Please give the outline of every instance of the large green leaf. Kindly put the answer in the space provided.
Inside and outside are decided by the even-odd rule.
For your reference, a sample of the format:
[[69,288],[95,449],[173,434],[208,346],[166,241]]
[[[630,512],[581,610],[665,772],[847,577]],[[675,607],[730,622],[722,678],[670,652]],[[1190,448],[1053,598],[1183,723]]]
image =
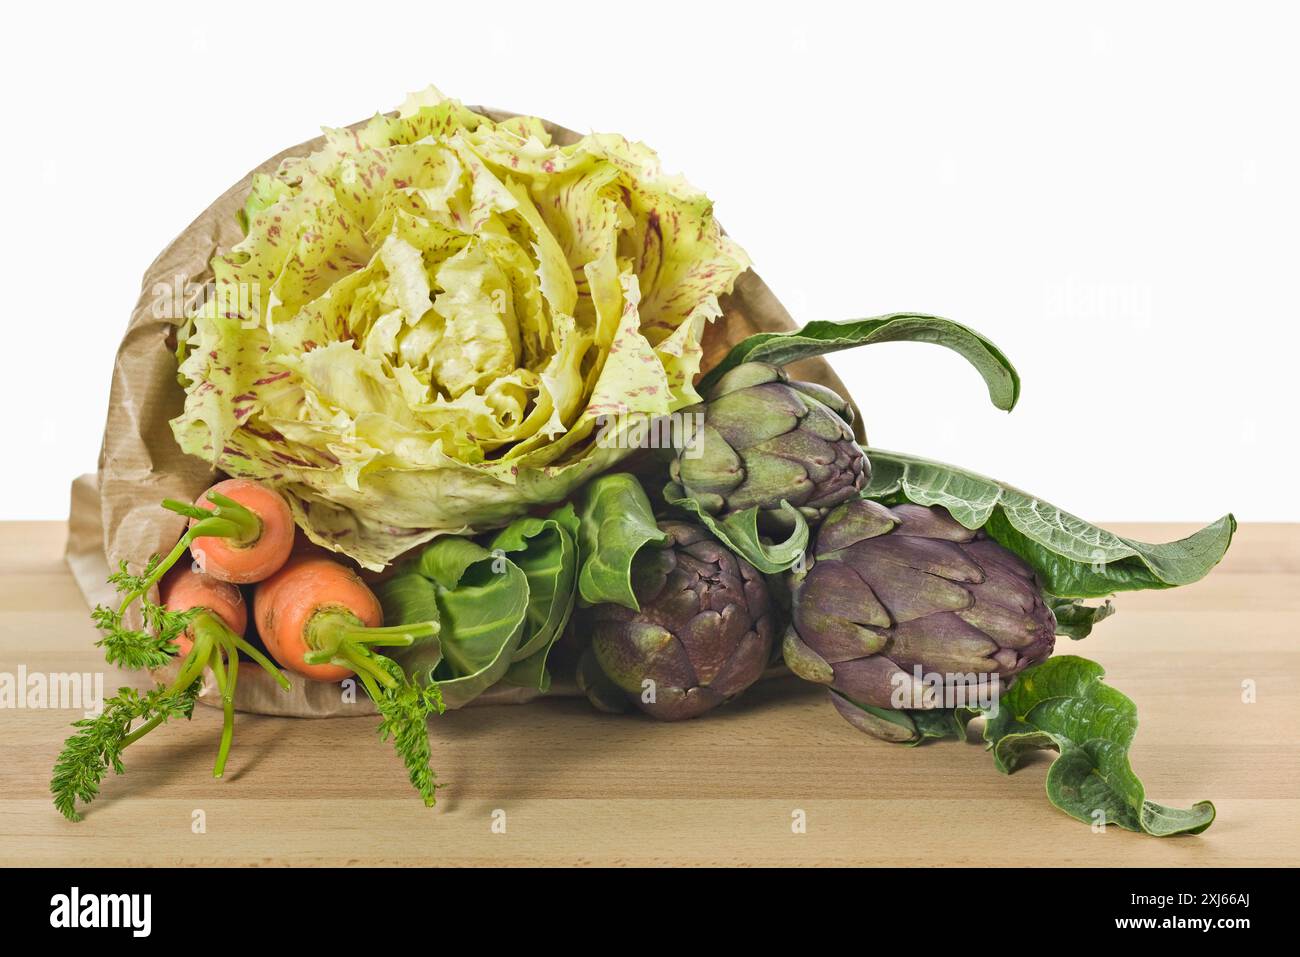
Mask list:
[[748,361],[760,361],[779,366],[803,359],[874,343],[907,341],[928,342],[952,349],[968,360],[985,380],[992,403],[999,409],[1011,410],[1017,402],[1020,388],[1019,377],[1009,360],[992,342],[977,332],[950,320],[931,315],[914,313],[897,313],[870,318],[837,322],[815,320],[794,331],[783,333],[757,333],[741,341],[699,383],[699,392],[706,394],[709,387],[731,368]]
[[517,520],[503,530],[493,539],[490,548],[495,556],[507,555],[523,571],[529,586],[526,633],[503,680],[508,683],[549,691],[550,677],[545,666],[550,648],[563,632],[574,607],[578,566],[577,546],[578,518],[571,504],[567,504],[543,518],[530,516]]
[[780,507],[792,524],[792,531],[783,541],[772,543],[761,535],[758,526],[759,508],[752,507],[718,517],[706,511],[697,500],[687,495],[680,484],[671,481],[664,488],[663,495],[667,504],[688,512],[731,550],[748,561],[764,574],[776,574],[788,571],[803,555],[808,545],[809,529],[803,514],[783,500]]
[[635,610],[639,609],[632,582],[632,563],[638,552],[647,544],[663,545],[669,537],[657,525],[647,496],[636,478],[629,473],[612,473],[593,479],[580,493],[577,504],[580,568],[578,580],[578,595],[584,603],[593,605],[604,602],[616,603]]
[[1038,498],[997,481],[960,468],[900,453],[868,448],[873,473],[863,496],[888,503],[902,501],[945,507],[965,528],[980,529],[1025,560],[1038,574],[1047,592],[1062,598],[1095,598],[1121,591],[1175,587],[1199,580],[1223,558],[1237,525],[1231,513],[1182,540],[1161,544],[1142,543],[1107,532]]
[[1170,808],[1146,799],[1144,788],[1129,764],[1128,751],[1137,729],[1136,707],[1128,697],[1101,682],[1105,670],[1096,663],[1074,656],[1057,656],[1023,672],[999,700],[997,713],[987,718],[984,735],[992,749],[997,767],[1007,774],[1015,770],[1028,752],[1043,748],[1056,749],[1060,755],[1048,772],[1046,786],[1052,804],[1079,820],[1089,824],[1112,823],[1129,830],[1161,837],[1184,833],[1197,834],[1208,828],[1216,816],[1213,804],[1202,800],[1188,809]]
[[397,624],[435,619],[441,623],[440,635],[392,655],[409,676],[422,681],[437,681],[447,708],[459,708],[504,677],[525,635],[529,605],[529,579],[515,562],[495,554],[465,538],[450,536],[435,540],[416,559],[376,589],[388,623]]
[[1144,788],[1129,764],[1128,751],[1137,729],[1136,707],[1126,696],[1101,682],[1104,672],[1099,664],[1075,656],[1061,655],[1025,670],[997,700],[997,708],[986,711],[970,707],[924,710],[891,710],[864,705],[832,690],[832,702],[851,725],[868,734],[891,742],[916,745],[933,738],[966,738],[966,724],[974,717],[985,715],[984,735],[999,770],[1008,774],[1018,769],[1025,755],[1037,749],[1054,749],[1060,753],[1047,774],[1046,789],[1050,802],[1073,817],[1088,824],[1111,824],[1159,837],[1200,833],[1212,824],[1216,811],[1210,802],[1199,802],[1188,809],[1170,808],[1146,799]]

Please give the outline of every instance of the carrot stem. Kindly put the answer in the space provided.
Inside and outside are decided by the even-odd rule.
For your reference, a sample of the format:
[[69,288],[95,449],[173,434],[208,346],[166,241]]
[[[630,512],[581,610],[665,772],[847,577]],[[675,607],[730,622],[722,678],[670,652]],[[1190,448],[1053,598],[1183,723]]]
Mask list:
[[270,659],[241,637],[232,634],[233,642],[236,649],[246,654],[276,680],[283,690],[287,691],[291,689],[290,681],[283,673]]
[[169,498],[162,501],[162,507],[183,516],[200,520],[211,516],[212,512],[198,507],[190,503],[184,502]]
[[238,534],[233,537],[237,544],[246,546],[255,543],[262,534],[262,521],[254,512],[224,494],[214,491],[208,491],[206,498],[215,505],[211,513],[221,519],[228,521],[238,528]]
[[379,647],[408,647],[420,638],[431,637],[439,633],[439,624],[435,621],[383,627],[360,627],[343,630],[344,637],[359,644]]
[[[148,576],[142,580],[141,585],[126,594],[118,610],[119,618],[138,599],[147,593],[175,564],[197,537],[220,537],[242,542],[246,526],[233,518],[208,512],[203,512],[207,516],[188,529],[168,555],[159,562]],[[240,510],[257,522],[258,534],[260,534],[260,521],[250,512],[240,506]]]
[[335,661],[345,667],[351,667],[364,680],[367,675],[381,683],[384,687],[391,688],[398,684],[397,680],[374,663],[369,652],[362,649],[346,646],[340,652]]
[[[192,649],[183,660],[178,675],[168,688],[172,692],[182,691],[201,678],[204,667],[212,668],[222,698],[223,714],[223,730],[213,773],[213,777],[222,777],[233,739],[234,699],[238,677],[238,652],[243,649],[287,689],[289,682],[267,658],[228,628],[222,620],[207,610],[201,610],[191,622],[190,628],[193,639]],[[142,738],[164,721],[165,715],[157,715],[123,738],[122,748]]]
[[377,702],[383,694],[383,689],[370,674],[364,671],[358,671],[357,673],[371,699]]
[[119,617],[125,614],[126,610],[139,598],[147,592],[175,563],[190,545],[191,539],[187,531],[168,555],[159,562],[153,573],[143,580],[143,586],[126,594],[118,610]]
[[233,706],[239,670],[238,652],[236,647],[232,644],[227,644],[225,649],[226,653],[227,666],[229,673],[229,686],[230,698]]
[[312,649],[302,657],[305,664],[312,665],[330,663],[351,669],[360,675],[368,674],[385,687],[394,687],[398,683],[391,675],[373,663],[370,647],[408,647],[420,638],[438,634],[438,622],[423,622],[414,624],[385,627],[368,627],[352,612],[335,607],[321,609],[314,614],[306,626],[307,645]]
[[213,643],[211,637],[203,634],[199,630],[194,629],[194,644],[190,653],[186,658],[176,678],[170,686],[169,691],[174,693],[186,689],[202,675],[202,671],[206,667],[208,655]]
[[164,721],[164,715],[159,714],[123,738],[121,749],[125,749],[128,746],[146,735]]
[[232,656],[230,660],[232,671],[228,676],[226,666],[222,659],[222,645],[214,645],[211,652],[210,661],[222,697],[223,713],[223,728],[218,752],[213,771],[214,778],[222,777],[233,737],[233,675],[238,666],[236,657]]
[[[194,644],[190,652],[183,660],[178,676],[169,687],[169,691],[174,693],[185,689],[201,676],[203,668],[206,664],[212,646],[210,637],[200,634],[196,629]],[[124,737],[121,745],[122,749],[139,740],[160,725],[166,718],[166,714],[159,714]]]

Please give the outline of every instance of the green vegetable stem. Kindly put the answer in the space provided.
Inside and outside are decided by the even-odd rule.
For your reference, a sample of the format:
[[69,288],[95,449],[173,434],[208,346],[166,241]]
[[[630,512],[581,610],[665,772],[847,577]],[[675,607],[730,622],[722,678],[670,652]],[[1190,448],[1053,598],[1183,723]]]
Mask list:
[[323,610],[312,617],[306,638],[313,649],[302,657],[307,665],[333,664],[355,671],[368,688],[392,688],[396,682],[386,667],[378,663],[381,656],[372,652],[373,647],[408,648],[419,639],[434,637],[439,633],[438,622],[430,621],[384,627],[368,627],[353,613],[341,610]]
[[[250,544],[258,540],[262,529],[261,521],[252,511],[219,492],[212,491],[206,496],[214,505],[212,511],[171,499],[162,501],[162,507],[196,521],[185,532],[172,550],[164,558],[152,557],[140,576],[131,576],[123,562],[119,572],[109,578],[123,596],[117,608],[100,605],[91,613],[96,625],[107,636],[97,644],[105,649],[108,662],[129,668],[157,667],[161,658],[138,659],[131,656],[142,646],[147,657],[149,642],[139,642],[136,633],[129,632],[123,625],[127,611],[150,591],[187,551],[196,539],[204,537],[226,538],[237,544]],[[145,607],[145,623],[157,625],[160,620],[152,618],[155,607]]]

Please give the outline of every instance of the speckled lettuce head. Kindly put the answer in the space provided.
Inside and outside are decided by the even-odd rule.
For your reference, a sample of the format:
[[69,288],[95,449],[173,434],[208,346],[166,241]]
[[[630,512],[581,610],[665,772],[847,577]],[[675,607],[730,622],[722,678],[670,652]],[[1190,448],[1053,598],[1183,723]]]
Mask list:
[[244,210],[246,238],[214,262],[215,288],[187,335],[181,372],[187,391],[184,413],[171,423],[180,446],[232,475],[269,480],[286,493],[300,525],[313,540],[375,568],[440,533],[474,531],[503,524],[537,503],[557,500],[628,453],[619,435],[645,417],[667,414],[694,403],[703,325],[720,313],[717,299],[749,264],[743,251],[720,233],[707,198],[676,177],[663,176],[653,151],[614,135],[590,135],[570,146],[556,146],[535,117],[492,122],[431,89],[410,98],[396,116],[378,116],[357,130],[328,130],[322,151],[284,162],[273,176],[256,176]]

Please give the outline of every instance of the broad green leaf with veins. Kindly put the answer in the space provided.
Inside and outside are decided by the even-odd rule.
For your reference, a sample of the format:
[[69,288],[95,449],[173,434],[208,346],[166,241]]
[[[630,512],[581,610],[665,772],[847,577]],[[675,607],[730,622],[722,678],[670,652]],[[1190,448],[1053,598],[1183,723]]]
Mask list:
[[1110,823],[1159,837],[1203,832],[1215,819],[1215,807],[1204,800],[1187,809],[1168,807],[1146,799],[1144,787],[1129,765],[1128,751],[1137,729],[1136,707],[1129,698],[1101,681],[1104,671],[1100,665],[1077,656],[1056,656],[1023,672],[1000,698],[998,712],[988,717],[984,733],[999,770],[1009,773],[1017,769],[1026,753],[1043,748],[1056,749],[1060,755],[1047,772],[1047,791],[1051,803],[1077,819],[1089,824]]
[[310,539],[374,569],[435,536],[502,527],[540,503],[559,501],[628,454],[625,431],[694,403],[704,324],[721,314],[718,299],[749,265],[744,252],[720,232],[708,199],[679,178],[664,175],[652,150],[613,135],[590,135],[569,146],[556,146],[535,117],[493,122],[430,89],[409,98],[396,116],[378,116],[356,130],[327,130],[322,150],[284,161],[274,176],[256,176],[240,216],[246,238],[213,262],[215,288],[180,347],[186,408],[171,424],[180,447],[232,475],[268,481],[284,493]]
[[997,408],[1010,411],[1019,399],[1020,380],[1012,364],[996,345],[976,331],[941,317],[919,313],[894,313],[860,320],[810,322],[798,329],[779,333],[756,333],[739,342],[721,362],[702,378],[700,388],[704,392],[725,373],[741,363],[759,361],[780,366],[803,359],[876,343],[895,342],[927,342],[949,348],[966,358],[984,379],[992,402]]
[[967,738],[966,726],[973,717],[984,717],[983,737],[999,771],[1010,774],[1020,767],[1026,755],[1041,748],[1060,752],[1046,774],[1046,792],[1052,804],[1078,820],[1094,825],[1115,824],[1125,829],[1159,837],[1201,833],[1213,823],[1216,811],[1211,801],[1200,801],[1185,809],[1162,805],[1147,799],[1144,786],[1131,767],[1127,756],[1138,727],[1136,705],[1121,692],[1103,683],[1104,669],[1097,663],[1072,655],[1059,655],[1024,670],[998,698],[996,709],[969,708],[893,711],[860,703],[831,690],[836,707],[852,725],[878,738],[915,746],[933,738]]
[[394,650],[391,656],[408,676],[422,684],[436,681],[446,708],[460,708],[504,677],[525,637],[529,604],[529,580],[516,563],[465,538],[446,535],[425,548],[415,559],[375,589],[389,624],[436,620],[440,623],[439,633],[408,648]]
[[587,606],[609,601],[634,610],[640,610],[633,584],[633,565],[638,553],[647,545],[661,547],[669,536],[658,527],[649,501],[639,481],[630,473],[616,473],[600,477],[581,490],[577,503],[579,556],[578,596]]
[[901,453],[872,448],[867,450],[873,473],[863,496],[885,502],[907,501],[926,506],[941,505],[966,528],[980,529],[1025,560],[1038,574],[1046,591],[1060,598],[1095,598],[1121,591],[1182,586],[1201,579],[1223,558],[1237,525],[1233,515],[1226,515],[1185,539],[1156,545],[1124,538],[1093,525],[1042,500],[1004,484],[959,468]]
[[507,683],[548,691],[551,681],[545,665],[550,648],[561,635],[570,618],[577,594],[578,552],[577,538],[579,521],[571,503],[567,504],[543,518],[527,516],[513,522],[493,539],[489,550],[496,556],[508,556],[523,571],[529,586],[526,632],[503,679]]

